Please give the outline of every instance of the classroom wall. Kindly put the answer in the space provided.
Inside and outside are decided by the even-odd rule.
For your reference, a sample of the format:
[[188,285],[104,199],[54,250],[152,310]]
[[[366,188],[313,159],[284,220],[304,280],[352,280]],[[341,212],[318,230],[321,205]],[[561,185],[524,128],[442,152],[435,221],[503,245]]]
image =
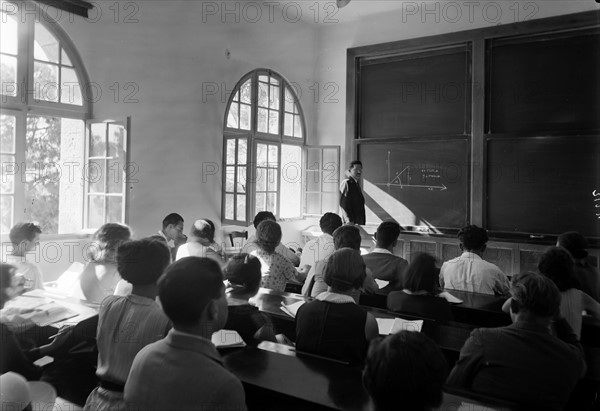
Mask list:
[[[179,212],[186,220],[186,233],[195,219],[205,217],[220,223],[221,197],[222,130],[227,98],[237,82],[245,73],[260,67],[273,69],[303,90],[313,82],[317,51],[316,31],[306,22],[288,23],[280,17],[270,22],[268,14],[255,22],[257,14],[249,9],[241,9],[240,2],[207,2],[223,10],[206,9],[205,1],[168,1],[124,2],[117,17],[114,2],[96,2],[89,21],[77,18],[72,22],[65,18],[60,23],[77,47],[92,82],[100,85],[103,95],[93,106],[95,119],[131,117],[131,160],[138,165],[137,182],[130,185],[130,204],[129,223],[137,236],[147,235],[157,231],[164,216],[171,212]],[[306,92],[302,94],[301,102],[306,118],[309,141],[314,138],[316,127],[316,108]],[[115,83],[118,83],[119,95],[115,95]],[[138,9],[126,5],[134,3]]]

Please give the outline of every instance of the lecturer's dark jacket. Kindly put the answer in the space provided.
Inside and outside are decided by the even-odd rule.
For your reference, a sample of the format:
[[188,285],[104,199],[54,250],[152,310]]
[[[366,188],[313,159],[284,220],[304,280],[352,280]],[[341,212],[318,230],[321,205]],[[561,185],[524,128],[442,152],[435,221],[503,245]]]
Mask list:
[[365,200],[360,186],[354,178],[350,177],[342,181],[340,188],[340,199],[339,204],[346,214],[349,222],[359,225],[364,225],[366,220],[365,213]]

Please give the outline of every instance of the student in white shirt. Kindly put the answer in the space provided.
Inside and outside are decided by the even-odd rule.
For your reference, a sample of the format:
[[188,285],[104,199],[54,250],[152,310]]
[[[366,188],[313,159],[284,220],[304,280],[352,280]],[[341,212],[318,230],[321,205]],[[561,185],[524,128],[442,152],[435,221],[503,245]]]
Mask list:
[[300,260],[300,267],[304,267],[306,266],[313,267],[317,261],[323,260],[330,256],[335,250],[334,246],[333,233],[338,227],[342,226],[342,220],[340,216],[334,213],[328,212],[321,217],[319,224],[323,234],[316,238],[307,242],[304,247]]
[[164,218],[162,222],[162,230],[158,231],[157,235],[162,237],[167,243],[170,249],[173,261],[175,259],[178,247],[187,241],[187,237],[183,234],[184,226],[184,221],[182,216],[176,213],[171,213]]
[[213,222],[207,219],[201,219],[195,221],[190,231],[190,237],[187,243],[181,245],[177,251],[176,260],[179,260],[185,257],[192,256],[205,257],[210,258],[223,265],[223,260],[220,253],[220,248],[214,241],[215,228]]
[[37,265],[32,262],[27,260],[27,255],[34,251],[39,245],[39,240],[41,232],[41,227],[34,223],[18,223],[10,229],[9,238],[12,244],[12,250],[11,254],[5,257],[5,262],[16,267],[16,276],[19,277],[23,287],[23,291],[26,292],[35,289],[44,289],[43,276],[41,271]]
[[459,231],[458,236],[460,243],[460,248],[463,252],[461,256],[455,258],[445,262],[442,266],[440,272],[440,285],[443,290],[443,288],[494,295],[507,295],[509,291],[509,282],[507,276],[495,265],[482,259],[484,253],[487,245],[488,237],[486,230],[474,225],[468,225]]

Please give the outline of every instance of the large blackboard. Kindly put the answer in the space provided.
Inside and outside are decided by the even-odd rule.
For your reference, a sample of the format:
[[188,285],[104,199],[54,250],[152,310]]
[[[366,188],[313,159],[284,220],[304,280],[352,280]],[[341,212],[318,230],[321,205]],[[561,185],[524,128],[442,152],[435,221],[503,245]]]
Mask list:
[[537,235],[556,235],[568,230],[575,230],[589,237],[600,237],[600,140],[600,136],[572,136],[491,138],[486,142],[487,162],[486,188],[487,196],[486,225],[489,230],[501,232],[518,233],[527,233]]
[[[394,219],[406,228],[415,227],[428,227],[433,231],[459,228],[465,225],[469,218],[468,200],[469,196],[469,142],[467,138],[456,138],[452,139],[425,139],[396,141],[392,143],[362,143],[358,145],[358,158],[363,162],[363,190],[366,198],[367,214],[367,223],[376,223],[380,220]],[[376,215],[375,221],[369,221],[370,211]]]

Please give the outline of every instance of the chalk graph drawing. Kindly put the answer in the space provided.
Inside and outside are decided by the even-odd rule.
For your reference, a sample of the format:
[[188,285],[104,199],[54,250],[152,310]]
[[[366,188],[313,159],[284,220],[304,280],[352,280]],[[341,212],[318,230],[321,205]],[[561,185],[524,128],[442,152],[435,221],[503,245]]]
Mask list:
[[435,185],[429,184],[413,184],[413,176],[420,173],[420,182],[425,183],[430,179],[435,179],[439,180],[441,177],[439,167],[431,167],[425,166],[417,167],[414,165],[409,165],[405,167],[400,171],[397,171],[395,175],[392,178],[391,151],[387,151],[387,169],[388,181],[385,183],[375,183],[376,185],[388,187],[388,193],[392,187],[398,187],[402,189],[406,188],[425,189],[432,191],[438,190],[441,191],[447,190],[447,187],[442,183]]

